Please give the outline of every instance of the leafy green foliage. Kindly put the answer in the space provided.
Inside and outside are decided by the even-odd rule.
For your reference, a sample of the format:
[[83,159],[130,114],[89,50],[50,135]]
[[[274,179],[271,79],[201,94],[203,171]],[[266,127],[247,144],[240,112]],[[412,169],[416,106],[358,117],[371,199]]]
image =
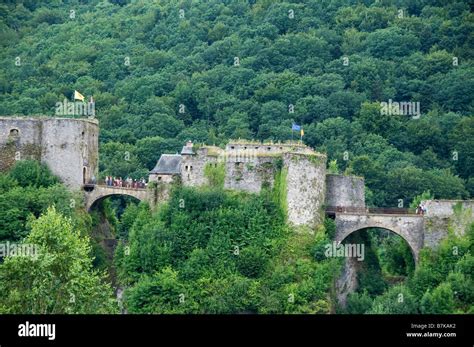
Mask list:
[[17,181],[20,186],[25,187],[44,187],[46,188],[58,183],[60,182],[57,177],[53,175],[47,166],[43,164],[39,164],[37,161],[29,160],[23,161],[18,161],[10,171],[9,174],[11,178]]
[[[345,0],[306,5],[283,1],[274,4],[268,1],[239,3],[213,1],[183,6],[184,18],[180,18],[173,2],[138,3],[123,1],[75,5],[76,20],[63,15],[64,1],[15,4],[11,2],[0,5],[0,17],[2,29],[0,59],[0,114],[54,114],[55,103],[69,97],[75,89],[94,97],[101,126],[101,175],[140,178],[153,168],[161,153],[176,153],[186,140],[222,145],[232,138],[287,140],[291,138],[291,123],[301,124],[305,131],[304,142],[328,154],[328,161],[337,160],[341,171],[364,175],[377,206],[396,206],[398,199],[410,200],[429,189],[436,198],[465,198],[472,193],[471,184],[464,186],[474,170],[472,102],[474,98],[470,10],[469,5],[461,0],[434,3],[424,0],[402,5],[389,1],[366,4]],[[421,116],[381,114],[380,102],[420,102]],[[21,57],[21,65],[12,64],[12,57]],[[87,43],[77,42],[76,37],[87,37]],[[290,19],[289,10],[296,14]]]
[[144,209],[137,213],[136,207],[129,207],[123,216],[127,222],[129,213],[137,215],[130,229],[128,239],[117,249],[115,260],[121,283],[129,285],[124,300],[129,312],[144,313],[283,313],[329,313],[333,304],[328,292],[332,281],[338,273],[338,261],[326,258],[316,262],[311,255],[311,250],[315,242],[328,242],[323,230],[318,231],[318,236],[292,234],[287,231],[281,211],[276,205],[270,192],[263,191],[260,195],[226,192],[222,190],[196,189],[176,187],[168,203],[154,214]]
[[59,184],[58,178],[52,175],[49,169],[35,161],[20,161],[6,174],[0,174],[0,241],[8,240],[13,241],[19,241],[27,235],[29,231],[27,223],[30,216],[39,217],[50,206],[56,206],[57,211],[67,216],[74,217],[75,223],[82,224],[84,221],[81,214],[77,210],[81,207],[82,199],[78,194],[71,193],[63,185]]
[[373,314],[414,314],[418,313],[418,304],[415,297],[409,290],[409,289],[402,285],[392,286],[387,292],[386,291],[383,295],[376,297],[369,312]]
[[224,163],[207,163],[204,169],[204,175],[208,180],[210,186],[213,187],[221,187],[221,189],[224,185],[225,175],[225,167]]
[[35,245],[38,247],[36,256],[8,256],[0,266],[0,312],[5,313],[49,314],[70,313],[111,313],[116,312],[116,306],[110,286],[102,282],[103,276],[92,269],[91,249],[88,240],[80,236],[79,231],[75,230],[72,221],[64,217],[53,208],[49,208],[40,218],[31,221],[31,231],[24,241],[25,244]]
[[433,199],[433,197],[430,191],[426,191],[421,194],[415,197],[411,203],[410,204],[410,208],[415,209],[417,208],[422,201],[431,200]]
[[365,313],[371,309],[373,302],[373,298],[369,295],[367,291],[360,292],[354,292],[349,294],[347,298],[346,306],[344,312],[350,314],[361,314]]

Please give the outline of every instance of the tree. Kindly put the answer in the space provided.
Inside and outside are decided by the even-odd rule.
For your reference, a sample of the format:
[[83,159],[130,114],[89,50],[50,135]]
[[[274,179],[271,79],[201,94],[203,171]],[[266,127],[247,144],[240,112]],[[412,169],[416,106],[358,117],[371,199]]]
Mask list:
[[372,56],[379,58],[384,58],[391,59],[401,57],[410,54],[410,53],[419,49],[420,45],[419,39],[412,33],[403,30],[397,27],[391,27],[387,28],[376,30],[368,35],[366,41],[367,52]]
[[178,279],[178,273],[171,268],[167,267],[153,276],[145,276],[133,287],[129,289],[125,292],[125,301],[127,310],[131,313],[144,313],[167,314],[192,313],[197,309],[192,297],[185,287]]
[[431,292],[428,289],[421,299],[420,307],[422,314],[449,314],[453,313],[455,308],[454,301],[454,296],[453,291],[449,283],[442,283]]
[[149,170],[142,166],[138,157],[135,146],[127,143],[109,142],[100,147],[100,156],[101,154],[100,168],[103,176],[109,175],[123,178],[130,177],[134,179],[139,179],[148,175]]
[[49,208],[46,213],[36,220],[31,221],[31,232],[26,238],[23,245],[37,246],[37,251],[26,255],[8,256],[0,266],[0,312],[5,313],[42,314],[87,313],[116,313],[116,304],[111,287],[103,282],[104,274],[98,273],[92,269],[91,249],[88,239],[80,236],[78,231],[74,230],[71,220],[62,216],[53,208]]
[[372,305],[372,307],[368,313],[375,314],[414,314],[418,313],[418,304],[415,297],[410,292],[408,288],[402,285],[398,285],[391,288],[381,296],[376,297]]
[[67,216],[80,219],[79,214],[76,214],[76,209],[80,207],[82,199],[80,195],[71,193],[67,188],[59,183],[59,179],[51,173],[47,166],[40,164],[35,161],[19,161],[8,174],[0,174],[0,240],[19,241],[23,239],[29,232],[27,221],[31,216],[38,217],[50,206],[56,206],[58,211]]
[[180,143],[178,141],[174,141],[160,137],[161,136],[155,136],[153,137],[146,137],[141,139],[137,141],[136,146],[136,151],[137,159],[141,162],[142,166],[150,170],[155,166],[161,155],[165,153],[169,153],[173,154],[179,152],[185,142],[184,141]]
[[466,178],[470,177],[474,170],[474,117],[468,117],[460,120],[449,135],[450,146],[451,151],[450,155],[455,164],[457,172],[463,177]]
[[345,310],[346,313],[351,314],[363,314],[367,312],[371,308],[373,303],[373,299],[369,295],[367,291],[363,291],[362,293],[356,292],[348,294]]
[[48,187],[53,185],[59,182],[59,179],[55,176],[54,176],[46,165],[38,163],[38,161],[32,160],[25,160],[23,161],[18,161],[10,171],[9,175],[18,182],[19,185],[25,187],[29,186],[38,187]]

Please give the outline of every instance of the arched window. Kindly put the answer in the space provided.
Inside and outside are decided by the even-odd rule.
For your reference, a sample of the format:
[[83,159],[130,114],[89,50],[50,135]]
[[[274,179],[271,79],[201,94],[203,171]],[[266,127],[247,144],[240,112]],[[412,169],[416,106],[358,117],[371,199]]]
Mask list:
[[9,135],[12,137],[18,137],[19,135],[19,130],[15,128],[14,128],[10,130]]

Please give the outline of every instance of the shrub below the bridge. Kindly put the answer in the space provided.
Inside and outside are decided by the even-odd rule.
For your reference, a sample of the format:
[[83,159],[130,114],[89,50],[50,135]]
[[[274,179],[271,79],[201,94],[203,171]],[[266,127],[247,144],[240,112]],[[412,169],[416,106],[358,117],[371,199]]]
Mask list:
[[270,193],[265,191],[258,195],[223,191],[205,188],[201,189],[178,187],[174,191],[168,203],[154,214],[141,214],[130,229],[128,240],[116,251],[116,262],[121,283],[129,286],[125,293],[125,303],[129,312],[143,313],[330,313],[333,304],[329,294],[333,281],[338,273],[340,261],[326,258],[316,262],[312,253],[313,246],[317,241],[327,240],[322,227],[315,235],[295,233],[286,226],[282,212]]

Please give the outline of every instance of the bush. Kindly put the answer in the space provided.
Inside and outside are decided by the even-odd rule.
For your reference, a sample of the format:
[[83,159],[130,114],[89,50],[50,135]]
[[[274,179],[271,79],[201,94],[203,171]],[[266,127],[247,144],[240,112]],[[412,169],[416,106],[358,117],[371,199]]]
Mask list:
[[398,285],[391,288],[382,295],[375,298],[371,308],[367,313],[376,314],[414,314],[419,313],[418,309],[418,305],[417,301],[415,297],[409,290],[406,286],[402,285]]
[[237,267],[241,274],[247,277],[251,278],[255,278],[260,276],[264,273],[268,260],[267,256],[264,251],[260,248],[255,246],[249,246],[243,248],[237,256]]
[[356,292],[354,293],[350,293],[347,298],[345,310],[345,313],[352,314],[363,314],[370,310],[372,306],[373,302],[372,298],[371,298],[366,290],[361,293]]
[[59,179],[53,175],[47,166],[36,161],[32,160],[25,160],[23,161],[18,161],[9,172],[9,175],[18,182],[19,185],[23,187],[31,186],[36,187],[48,187],[53,185],[59,183]]
[[442,283],[431,292],[430,290],[427,290],[425,294],[423,295],[420,306],[421,312],[425,314],[446,314],[453,313],[455,307],[454,300],[454,296],[451,285],[448,283]]

